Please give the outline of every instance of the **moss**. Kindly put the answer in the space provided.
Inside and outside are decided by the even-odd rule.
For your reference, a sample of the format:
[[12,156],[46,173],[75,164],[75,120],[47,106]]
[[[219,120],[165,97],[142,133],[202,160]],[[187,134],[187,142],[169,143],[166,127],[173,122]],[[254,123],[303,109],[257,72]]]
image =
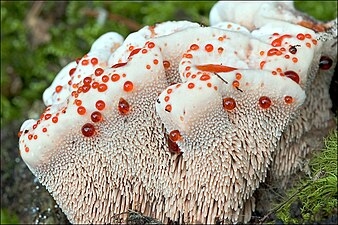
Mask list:
[[[325,140],[325,147],[323,151],[316,155],[314,157],[310,162],[311,176],[302,181],[287,193],[287,199],[280,205],[282,206],[277,213],[277,217],[285,223],[297,224],[305,222],[309,223],[322,221],[337,213],[337,197],[338,199],[337,190],[337,131],[333,131]],[[300,211],[299,216],[297,211]]]
[[19,220],[17,216],[12,213],[8,212],[9,211],[5,209],[1,209],[1,224],[18,224],[19,222]]

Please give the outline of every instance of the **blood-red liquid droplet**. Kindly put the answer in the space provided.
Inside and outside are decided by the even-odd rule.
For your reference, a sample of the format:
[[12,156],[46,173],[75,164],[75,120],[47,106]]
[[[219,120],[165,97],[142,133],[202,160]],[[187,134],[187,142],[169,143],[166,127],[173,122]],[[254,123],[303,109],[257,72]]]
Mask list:
[[95,131],[95,127],[90,123],[87,123],[83,125],[81,129],[83,135],[87,137],[90,137],[94,135]]
[[118,63],[112,66],[111,68],[118,68],[123,66],[127,64],[127,62],[123,62],[125,63]]
[[132,82],[130,81],[126,81],[124,84],[124,91],[129,92],[133,90],[134,86]]
[[266,97],[267,96],[262,96],[261,98],[260,96],[259,103],[260,107],[264,109],[266,109],[270,107],[272,102],[271,102],[270,98]]
[[168,69],[170,66],[170,62],[168,61],[163,61],[163,65],[165,69]]
[[95,105],[98,110],[103,110],[105,107],[105,102],[101,100],[98,100]]
[[326,56],[322,56],[320,59],[319,68],[323,70],[327,70],[331,68],[333,62],[332,59]]
[[101,74],[105,71],[101,68],[97,68],[94,73],[95,73],[96,77],[97,76],[103,75]]
[[296,46],[292,46],[289,48],[289,52],[292,54],[296,54],[297,53],[297,49]]
[[285,95],[284,100],[287,104],[291,104],[293,102],[293,98],[290,96],[286,96]]
[[125,99],[121,98],[120,99],[118,105],[118,109],[121,114],[126,115],[130,110],[130,106],[129,104]]
[[292,71],[287,71],[283,73],[285,74],[284,75],[289,78],[293,80],[294,81],[299,84],[300,80],[299,76],[296,72]]
[[173,142],[169,137],[168,140],[168,148],[170,153],[176,154],[180,154],[181,152],[177,143]]
[[94,111],[91,115],[91,120],[94,122],[100,122],[102,119],[102,114],[100,112],[96,111]]
[[236,103],[234,99],[232,98],[224,98],[223,101],[223,106],[225,110],[231,110],[235,108],[236,107]]
[[169,139],[173,141],[174,142],[176,142],[182,138],[180,132],[178,130],[174,130],[170,132],[169,135]]
[[138,48],[133,50],[132,50],[129,56],[127,57],[129,58],[134,55],[138,53],[141,49],[142,48]]

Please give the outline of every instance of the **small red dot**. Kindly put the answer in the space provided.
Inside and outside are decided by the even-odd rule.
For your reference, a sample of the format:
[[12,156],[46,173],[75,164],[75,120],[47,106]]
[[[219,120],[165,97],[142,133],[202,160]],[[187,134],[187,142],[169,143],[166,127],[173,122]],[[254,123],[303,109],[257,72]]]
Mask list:
[[198,50],[199,48],[200,47],[196,44],[192,44],[190,47],[191,50]]
[[86,84],[90,84],[92,82],[92,78],[90,77],[86,77],[83,79],[83,83]]
[[47,119],[51,118],[51,114],[46,114],[45,116],[45,120],[49,120]]
[[193,89],[195,87],[194,83],[189,83],[188,86],[189,89]]
[[148,45],[149,48],[151,48],[155,47],[155,44],[153,42],[149,42]]
[[170,66],[170,62],[168,61],[163,61],[163,65],[165,69],[168,69]]
[[95,73],[96,76],[99,76],[103,74],[104,70],[101,68],[97,68],[94,73]]
[[270,107],[271,106],[271,102],[270,98],[266,97],[267,96],[262,96],[261,98],[260,96],[259,103],[260,107],[264,109],[266,109]]
[[96,58],[92,58],[91,61],[92,65],[96,66],[94,65],[98,64],[98,59]]
[[82,126],[81,130],[83,135],[87,137],[90,137],[94,135],[95,131],[95,130],[94,126],[90,123],[86,123],[86,124]]
[[235,108],[236,107],[236,103],[234,99],[232,98],[224,98],[223,101],[223,106],[225,110],[231,110]]
[[102,81],[106,83],[107,82],[109,81],[109,77],[107,75],[103,75],[105,76],[102,76]]
[[100,122],[102,119],[102,114],[100,112],[96,111],[94,111],[91,115],[91,120],[94,122]]
[[85,93],[89,91],[91,87],[89,84],[86,84],[82,86],[82,90],[84,94]]
[[77,68],[72,68],[71,70],[70,68],[69,75],[72,76],[73,75],[76,69]]
[[115,82],[119,80],[120,79],[120,75],[118,74],[113,74],[111,78],[112,81]]
[[205,81],[210,79],[210,76],[207,74],[205,74],[201,76],[200,79],[200,80]]
[[126,81],[124,84],[124,91],[129,92],[131,92],[133,90],[134,86],[132,82],[130,81]]
[[99,92],[103,92],[107,90],[107,85],[105,84],[99,84],[98,89]]
[[170,104],[166,105],[165,110],[165,111],[170,112],[172,111],[172,107]]
[[284,100],[287,104],[291,104],[293,102],[293,98],[290,96],[286,96],[285,95]]
[[103,110],[105,107],[105,102],[101,100],[98,100],[95,105],[98,110]]
[[208,43],[205,47],[205,49],[208,53],[209,52],[213,51],[213,45],[209,44]]
[[53,117],[52,120],[53,123],[57,123],[58,121],[58,117]]
[[83,65],[88,65],[89,63],[89,61],[88,60],[84,60],[80,63]]
[[120,98],[118,105],[118,109],[121,114],[125,115],[129,112],[130,108],[130,107],[129,103],[125,100],[126,99]]
[[59,85],[58,86],[57,85],[55,89],[56,93],[57,93],[61,92],[62,88],[63,87]]
[[78,107],[77,111],[80,115],[84,115],[86,113],[86,109],[82,106]]
[[178,130],[174,130],[170,132],[169,136],[170,140],[173,140],[171,141],[176,142],[182,138],[180,132]]

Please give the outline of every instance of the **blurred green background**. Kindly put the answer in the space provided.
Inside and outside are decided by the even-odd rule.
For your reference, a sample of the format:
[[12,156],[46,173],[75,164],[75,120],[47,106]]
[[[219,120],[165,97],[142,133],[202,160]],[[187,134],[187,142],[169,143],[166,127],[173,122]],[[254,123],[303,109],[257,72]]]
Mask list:
[[[16,135],[22,122],[28,118],[36,117],[43,111],[42,92],[49,86],[60,69],[70,62],[86,54],[94,40],[106,32],[115,31],[126,37],[130,33],[135,31],[146,25],[152,25],[156,23],[171,20],[188,20],[208,25],[209,11],[216,1],[196,1],[192,2],[174,1],[135,2],[129,1],[47,1],[43,2],[23,1],[1,1],[1,134],[1,223],[12,223],[23,222],[30,223],[34,220],[39,220],[38,214],[34,214],[30,208],[37,198],[43,199],[41,192],[36,193],[40,184],[33,183],[33,176],[23,163],[18,154],[17,139]],[[298,1],[294,3],[298,9],[307,13],[320,20],[326,21],[337,17],[337,1]],[[52,202],[46,207],[54,206]],[[48,221],[40,218],[40,222]],[[22,195],[32,195],[29,198]],[[34,203],[39,205],[39,212],[41,203]]]

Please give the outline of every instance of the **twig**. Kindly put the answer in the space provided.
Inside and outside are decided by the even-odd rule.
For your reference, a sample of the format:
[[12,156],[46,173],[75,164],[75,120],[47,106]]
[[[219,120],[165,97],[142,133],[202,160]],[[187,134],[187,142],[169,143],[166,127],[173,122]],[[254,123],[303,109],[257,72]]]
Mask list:
[[299,188],[298,190],[285,201],[281,204],[274,208],[260,220],[259,219],[260,224],[264,223],[265,220],[272,214],[276,212],[286,204],[294,197],[298,194],[305,188],[309,185],[310,185],[310,182],[308,182],[308,183]]

